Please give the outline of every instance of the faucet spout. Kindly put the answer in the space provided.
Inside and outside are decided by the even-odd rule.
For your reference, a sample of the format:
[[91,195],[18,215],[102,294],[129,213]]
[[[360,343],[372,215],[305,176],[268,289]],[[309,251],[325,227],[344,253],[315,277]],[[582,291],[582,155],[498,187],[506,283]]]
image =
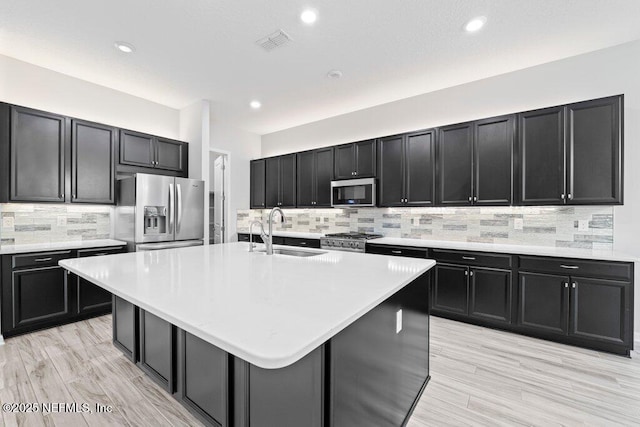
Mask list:
[[285,224],[286,219],[282,209],[278,207],[274,207],[270,212],[268,218],[268,235],[266,236],[266,240],[263,236],[263,240],[265,240],[266,250],[266,255],[273,255],[273,242],[272,244],[273,236],[273,217],[276,212],[280,214],[280,222]]
[[255,245],[253,242],[253,235],[252,231],[254,225],[259,225],[260,227],[260,233],[262,238],[263,236],[263,241],[265,235],[264,228],[262,222],[260,221],[255,220],[250,224],[249,231],[249,235],[250,241],[249,252],[253,252]]

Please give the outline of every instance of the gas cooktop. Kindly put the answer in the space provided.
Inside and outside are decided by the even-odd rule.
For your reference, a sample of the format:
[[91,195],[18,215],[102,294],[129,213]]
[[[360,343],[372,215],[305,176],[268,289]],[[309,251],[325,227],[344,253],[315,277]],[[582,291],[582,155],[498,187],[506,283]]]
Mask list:
[[367,233],[349,232],[347,233],[334,233],[328,234],[321,238],[321,248],[326,249],[340,250],[358,252],[365,252],[366,240],[378,238],[383,236],[379,234]]
[[330,238],[350,239],[361,240],[366,240],[383,237],[381,234],[365,233],[351,232],[346,233],[336,233],[326,234],[325,237]]

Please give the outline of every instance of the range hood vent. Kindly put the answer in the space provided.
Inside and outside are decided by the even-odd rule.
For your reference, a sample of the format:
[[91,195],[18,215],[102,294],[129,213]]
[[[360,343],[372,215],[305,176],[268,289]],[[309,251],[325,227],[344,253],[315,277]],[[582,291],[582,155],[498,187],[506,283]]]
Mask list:
[[273,33],[257,41],[256,40],[256,44],[261,47],[268,52],[287,43],[291,41],[290,36],[280,29]]

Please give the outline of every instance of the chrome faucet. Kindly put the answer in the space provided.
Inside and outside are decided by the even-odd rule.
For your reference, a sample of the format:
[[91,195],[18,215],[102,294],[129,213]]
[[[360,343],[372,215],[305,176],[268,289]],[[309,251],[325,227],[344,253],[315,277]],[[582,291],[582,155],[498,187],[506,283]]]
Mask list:
[[277,211],[280,215],[280,222],[285,224],[286,219],[282,210],[278,207],[274,207],[270,212],[268,218],[268,235],[263,232],[262,237],[264,242],[266,246],[266,255],[273,255],[272,231],[273,221],[273,216]]
[[263,236],[265,235],[264,228],[262,222],[260,221],[255,220],[250,224],[249,233],[250,241],[249,252],[253,252],[253,250],[255,247],[255,243],[253,243],[253,232],[252,234],[253,226],[256,225],[256,224],[260,226],[260,235]]

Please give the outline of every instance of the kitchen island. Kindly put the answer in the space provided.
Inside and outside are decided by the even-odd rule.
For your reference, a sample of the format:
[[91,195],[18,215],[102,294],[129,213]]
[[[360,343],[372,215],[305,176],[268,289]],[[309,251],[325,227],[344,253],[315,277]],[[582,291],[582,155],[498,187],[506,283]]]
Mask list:
[[62,267],[114,293],[114,344],[168,391],[208,424],[243,426],[277,425],[281,426],[402,425],[407,419],[428,380],[428,342],[429,270],[435,265],[435,261],[317,250],[312,256],[266,255],[262,252],[248,252],[248,243],[226,244],[114,255],[95,259],[77,259],[61,261]]

